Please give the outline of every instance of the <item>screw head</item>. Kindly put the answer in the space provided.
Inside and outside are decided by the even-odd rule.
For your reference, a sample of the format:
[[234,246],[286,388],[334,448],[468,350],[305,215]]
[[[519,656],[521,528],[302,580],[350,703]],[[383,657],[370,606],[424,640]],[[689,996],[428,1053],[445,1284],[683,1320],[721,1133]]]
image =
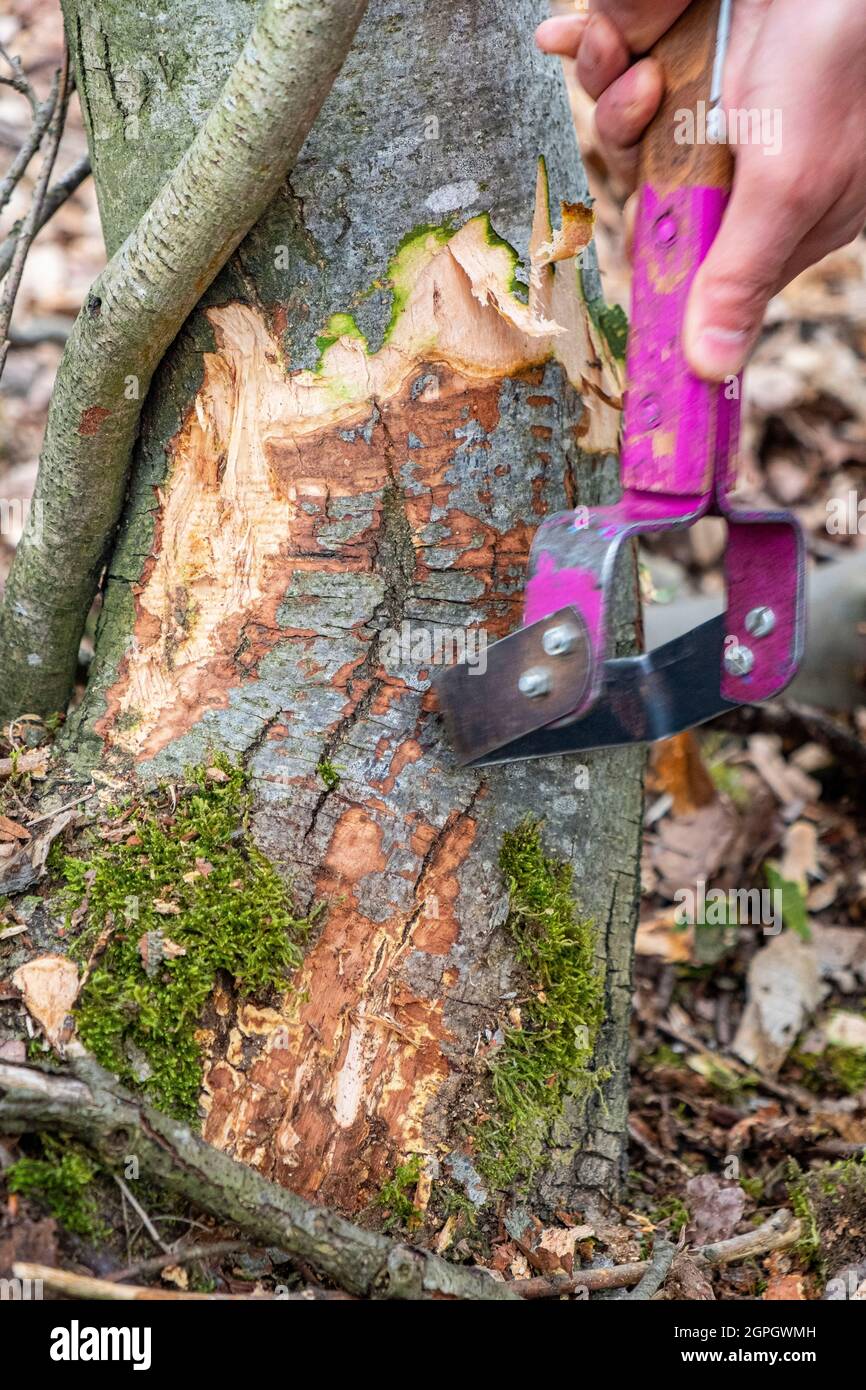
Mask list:
[[776,625],[776,615],[770,607],[760,606],[753,609],[746,615],[745,622],[746,629],[750,635],[760,638],[769,635],[774,629]]
[[746,646],[739,644],[725,653],[724,662],[725,668],[728,674],[738,677],[746,677],[752,670],[755,663],[754,653]]
[[676,220],[672,213],[668,212],[662,215],[657,222],[655,230],[658,243],[665,247],[670,247],[677,239],[678,230]]
[[577,629],[571,624],[564,623],[556,625],[545,632],[542,641],[543,649],[548,656],[556,656],[568,654],[575,648],[579,635]]
[[549,670],[543,667],[528,668],[522,673],[518,681],[518,691],[527,698],[537,698],[549,693],[552,684]]

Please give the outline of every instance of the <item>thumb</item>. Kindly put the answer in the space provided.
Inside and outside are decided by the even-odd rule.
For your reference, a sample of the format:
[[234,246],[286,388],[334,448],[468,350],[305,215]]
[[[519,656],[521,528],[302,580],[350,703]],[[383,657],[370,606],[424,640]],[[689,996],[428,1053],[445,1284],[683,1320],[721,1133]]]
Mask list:
[[803,205],[796,186],[770,179],[762,150],[757,145],[740,147],[731,198],[717,238],[695,278],[685,316],[684,345],[688,364],[699,377],[718,382],[741,371],[758,337],[769,299],[777,292],[785,266],[808,228],[803,222]]

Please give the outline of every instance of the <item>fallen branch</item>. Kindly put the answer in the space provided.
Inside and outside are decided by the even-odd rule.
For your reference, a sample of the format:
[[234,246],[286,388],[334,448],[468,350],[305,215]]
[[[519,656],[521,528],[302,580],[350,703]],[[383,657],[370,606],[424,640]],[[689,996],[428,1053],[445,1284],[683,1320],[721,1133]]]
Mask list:
[[156,368],[197,301],[278,192],[342,64],[366,6],[366,0],[265,0],[257,21],[214,107],[153,203],[94,284],[72,330],[56,377],[34,497],[42,525],[27,530],[19,543],[7,584],[0,624],[0,713],[11,715],[25,708],[42,714],[64,709],[72,688],[81,633],[119,517],[142,405]]
[[638,1301],[650,1301],[662,1286],[671,1268],[677,1248],[669,1241],[658,1239],[655,1243],[646,1271],[636,1287],[628,1291],[623,1290],[619,1292],[618,1297],[623,1300]]
[[[49,188],[38,216],[34,235],[39,232],[90,174],[91,166],[89,156],[84,156],[74,164]],[[5,275],[11,264],[22,225],[20,221],[15,225],[0,246],[0,278]],[[64,336],[64,341],[68,334],[68,327]]]
[[718,1243],[704,1246],[697,1252],[713,1265],[719,1265],[794,1246],[802,1235],[802,1224],[789,1210],[782,1208],[761,1225],[753,1230]]
[[141,1173],[224,1221],[231,1222],[258,1245],[276,1246],[349,1292],[365,1298],[422,1299],[442,1297],[468,1300],[517,1299],[517,1294],[482,1270],[451,1264],[440,1257],[359,1228],[333,1212],[317,1207],[207,1144],[184,1125],[151,1108],[124,1091],[112,1077],[87,1058],[77,1058],[73,1075],[50,1073],[35,1067],[0,1063],[0,1132],[16,1133],[46,1130],[72,1134],[89,1146],[109,1170],[122,1159],[135,1154]]
[[109,1280],[78,1274],[44,1265],[19,1262],[12,1265],[13,1276],[19,1280],[40,1281],[44,1289],[72,1299],[110,1301],[294,1301],[345,1300],[351,1296],[341,1292],[312,1289],[274,1294],[263,1293],[234,1295],[230,1294],[169,1290],[153,1286],[139,1286],[115,1283]]
[[567,1294],[625,1288],[638,1283],[649,1268],[649,1261],[640,1261],[606,1268],[584,1269],[568,1277],[552,1278],[532,1278],[511,1281],[507,1286],[528,1300],[557,1298]]
[[46,765],[49,754],[46,748],[38,748],[17,753],[13,756],[0,758],[0,778],[22,774],[43,769]]
[[[617,1290],[640,1284],[652,1274],[655,1279],[659,1269],[663,1269],[662,1277],[647,1294],[645,1290],[639,1297],[652,1297],[666,1277],[675,1252],[669,1242],[657,1241],[651,1259],[607,1268],[585,1269],[563,1278],[537,1278],[513,1281],[507,1286],[526,1299],[547,1299],[584,1291]],[[801,1223],[784,1207],[754,1230],[719,1243],[695,1248],[690,1252],[716,1266],[768,1253],[795,1245],[801,1236]],[[644,1290],[652,1285],[644,1284]]]

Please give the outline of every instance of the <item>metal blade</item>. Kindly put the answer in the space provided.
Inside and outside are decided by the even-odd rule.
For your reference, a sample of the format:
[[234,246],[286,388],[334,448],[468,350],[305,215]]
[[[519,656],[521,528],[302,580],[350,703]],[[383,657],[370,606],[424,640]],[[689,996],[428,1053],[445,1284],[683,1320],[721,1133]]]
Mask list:
[[[590,676],[591,649],[584,619],[575,608],[567,606],[533,624],[521,628],[485,649],[486,664],[461,663],[439,672],[432,680],[454,749],[462,765],[513,742],[532,730],[574,714],[580,707]],[[559,649],[551,649],[550,639],[559,637]]]
[[604,663],[604,681],[600,701],[586,717],[562,726],[542,728],[471,761],[471,766],[484,766],[595,749],[656,741],[703,723],[739,706],[722,698],[720,684],[726,631],[724,614],[660,647],[640,656],[611,659]]

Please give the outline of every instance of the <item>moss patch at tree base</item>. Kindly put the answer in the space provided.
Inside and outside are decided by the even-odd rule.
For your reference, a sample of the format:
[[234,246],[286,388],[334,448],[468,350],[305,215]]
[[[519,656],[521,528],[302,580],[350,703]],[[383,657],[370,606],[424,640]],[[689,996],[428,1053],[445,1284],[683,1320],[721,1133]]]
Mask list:
[[84,916],[86,924],[71,950],[85,969],[86,981],[75,1010],[78,1034],[97,1060],[127,1083],[142,1088],[158,1107],[178,1117],[197,1118],[203,1062],[198,1030],[202,1013],[220,971],[227,972],[243,995],[255,996],[272,989],[285,989],[301,958],[300,946],[312,922],[294,916],[287,888],[265,856],[252,843],[245,828],[249,802],[243,770],[220,758],[212,766],[191,769],[187,788],[163,790],[134,809],[116,813],[119,842],[94,845],[90,858],[65,858],[61,867],[66,881],[68,927]]
[[603,978],[594,956],[594,924],[579,917],[574,899],[572,866],[549,858],[544,854],[539,823],[528,818],[503,838],[499,863],[511,896],[505,928],[514,945],[525,983],[518,996],[519,1017],[504,1032],[503,1043],[488,1063],[494,1100],[493,1113],[475,1130],[473,1161],[490,1186],[504,1190],[516,1180],[528,1182],[544,1160],[545,1141],[569,1097],[587,1097],[606,1077],[590,1067],[604,1010]]

